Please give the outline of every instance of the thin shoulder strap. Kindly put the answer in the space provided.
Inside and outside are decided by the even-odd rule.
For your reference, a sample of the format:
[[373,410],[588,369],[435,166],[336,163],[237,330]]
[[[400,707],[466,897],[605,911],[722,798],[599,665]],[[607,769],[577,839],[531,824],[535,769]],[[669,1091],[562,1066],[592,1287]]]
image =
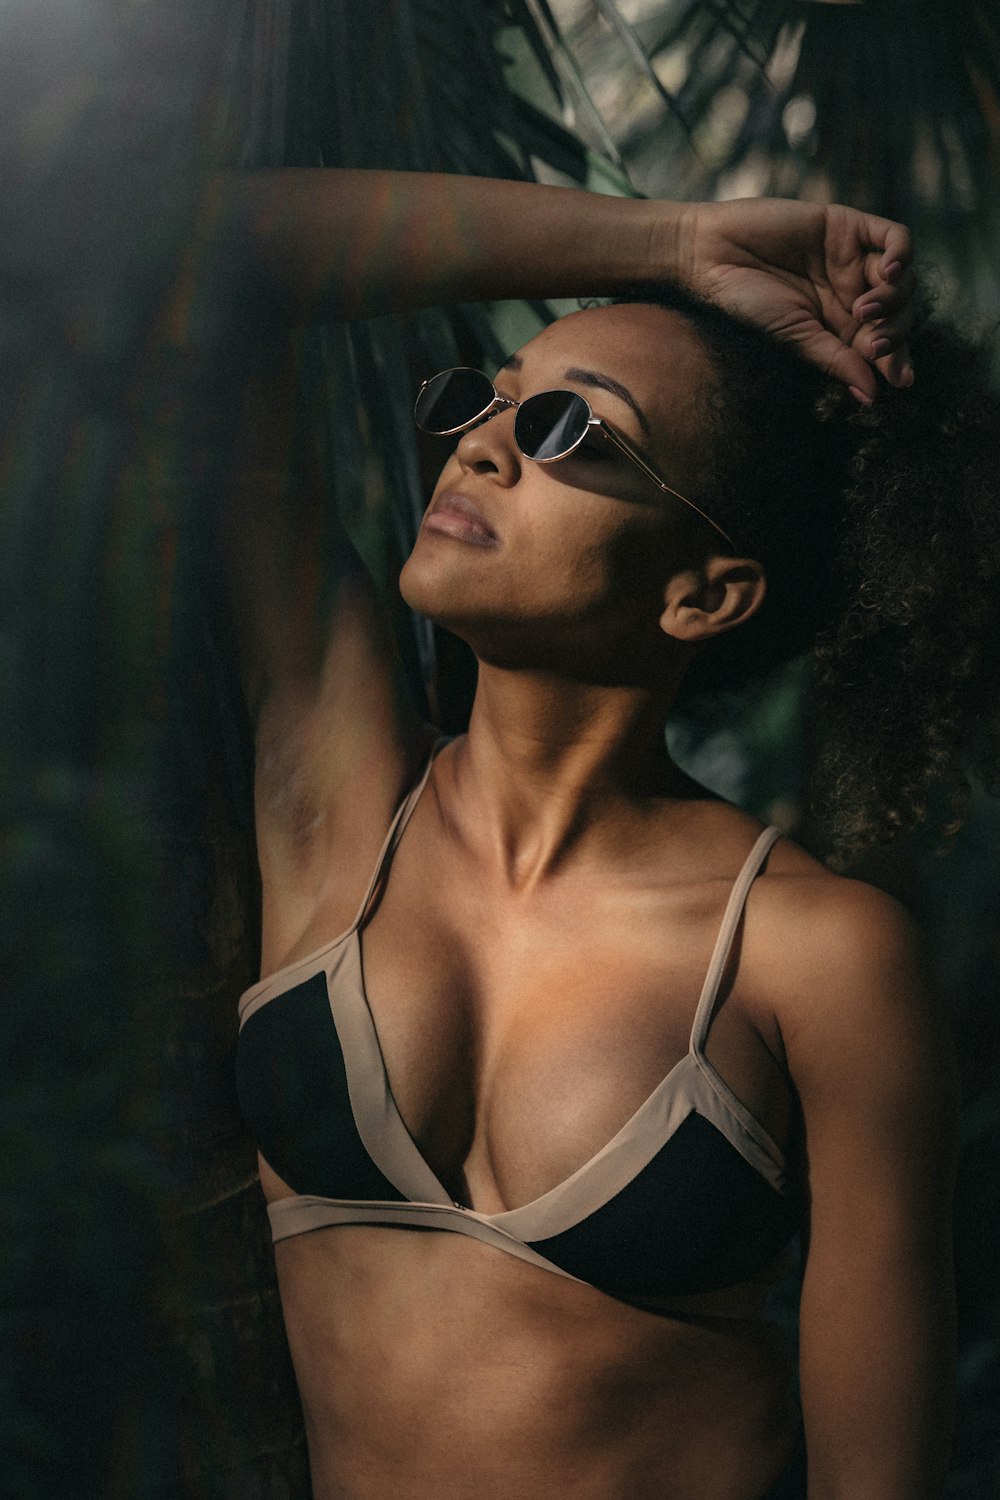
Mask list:
[[429,778],[434,761],[438,753],[450,740],[452,736],[440,736],[434,743],[426,766],[419,780],[401,802],[395,813],[377,858],[372,875],[363,900],[349,931],[353,931],[361,925],[387,865],[393,854]]
[[734,883],[723,917],[694,1018],[690,1044],[691,1051],[698,1055],[702,1054],[711,1022],[720,984],[728,961],[734,938],[742,916],[749,891],[772,847],[784,830],[770,825],[761,834],[751,849]]

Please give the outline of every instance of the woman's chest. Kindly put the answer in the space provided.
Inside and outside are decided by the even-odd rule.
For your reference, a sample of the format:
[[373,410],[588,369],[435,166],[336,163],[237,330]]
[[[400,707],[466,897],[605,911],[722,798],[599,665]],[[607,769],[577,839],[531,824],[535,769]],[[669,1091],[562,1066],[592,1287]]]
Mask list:
[[[491,1214],[519,1206],[546,1193],[596,1156],[657,1090],[669,1092],[672,1075],[680,1075],[727,892],[710,888],[661,890],[625,882],[580,882],[529,900],[510,899],[478,882],[442,871],[430,882],[412,861],[400,864],[382,903],[360,934],[361,978],[395,1104],[418,1148],[453,1197]],[[745,1012],[737,987],[720,1007],[712,1026],[711,1060],[741,1101],[780,1143],[788,1130],[788,1093],[781,1071]]]

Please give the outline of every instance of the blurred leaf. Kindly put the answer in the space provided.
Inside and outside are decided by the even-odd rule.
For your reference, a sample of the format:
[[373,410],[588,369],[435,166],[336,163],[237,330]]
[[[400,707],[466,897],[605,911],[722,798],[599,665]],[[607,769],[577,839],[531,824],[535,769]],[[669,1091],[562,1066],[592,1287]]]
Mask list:
[[[844,200],[916,226],[947,273],[951,295],[968,305],[972,284],[979,307],[1000,304],[996,245],[1000,178],[1000,13],[984,0],[957,0],[945,7],[926,0],[871,0],[855,5],[817,3],[813,0],[747,0],[736,6],[704,0],[634,0],[626,7],[622,0],[554,0],[553,8],[582,79],[637,186],[649,196],[705,198],[769,194],[829,201]],[[660,106],[634,107],[640,80],[654,87]]]

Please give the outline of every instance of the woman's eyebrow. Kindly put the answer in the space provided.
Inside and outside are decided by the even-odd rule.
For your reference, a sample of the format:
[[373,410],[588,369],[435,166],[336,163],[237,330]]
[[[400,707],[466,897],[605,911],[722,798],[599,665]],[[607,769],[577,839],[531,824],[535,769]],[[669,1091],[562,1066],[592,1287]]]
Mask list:
[[[626,403],[636,415],[645,434],[651,438],[651,431],[647,418],[628,389],[614,378],[603,373],[576,367],[570,367],[564,371],[564,378],[581,384],[603,389]],[[521,370],[523,362],[521,356],[515,352],[506,360],[501,369],[515,372]]]
[[604,389],[626,403],[633,411],[637,417],[643,430],[648,438],[652,436],[649,424],[645,415],[628,389],[615,379],[601,372],[572,367],[565,370],[563,378],[582,384]]

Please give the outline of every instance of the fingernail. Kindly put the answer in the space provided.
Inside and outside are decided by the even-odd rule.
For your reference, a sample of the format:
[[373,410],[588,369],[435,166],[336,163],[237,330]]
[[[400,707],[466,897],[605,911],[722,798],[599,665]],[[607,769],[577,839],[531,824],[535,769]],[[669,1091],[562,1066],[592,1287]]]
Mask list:
[[877,358],[889,353],[891,349],[891,343],[889,339],[885,338],[876,338],[872,344],[872,354]]
[[902,269],[902,265],[898,260],[894,260],[888,265],[883,267],[882,276],[887,280],[891,280],[900,273]]
[[872,320],[883,315],[883,308],[881,303],[877,302],[872,302],[865,305],[858,310],[858,316],[859,320],[864,321]]
[[851,395],[861,404],[868,407],[873,406],[873,401],[866,393],[856,386],[851,385],[848,388]]
[[909,387],[913,385],[914,381],[914,370],[911,362],[907,362],[902,367],[899,376],[899,384],[905,387]]

